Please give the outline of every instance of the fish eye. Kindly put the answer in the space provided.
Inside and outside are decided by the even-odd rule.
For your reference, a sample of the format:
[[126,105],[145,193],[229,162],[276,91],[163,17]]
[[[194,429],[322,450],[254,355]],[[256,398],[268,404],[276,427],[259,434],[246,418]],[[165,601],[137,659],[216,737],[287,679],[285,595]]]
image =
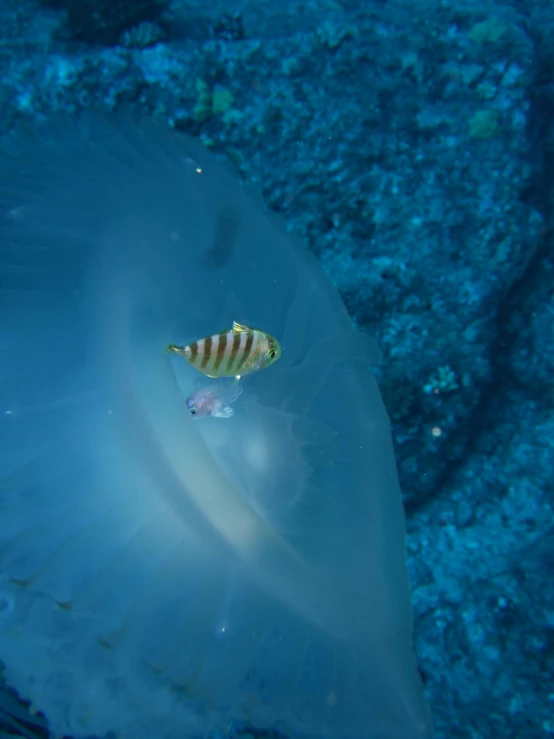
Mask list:
[[197,411],[198,410],[194,407],[190,407],[189,410],[191,414],[192,415],[196,415]]
[[276,351],[275,350],[271,350],[269,353],[269,358],[274,359],[276,355]]

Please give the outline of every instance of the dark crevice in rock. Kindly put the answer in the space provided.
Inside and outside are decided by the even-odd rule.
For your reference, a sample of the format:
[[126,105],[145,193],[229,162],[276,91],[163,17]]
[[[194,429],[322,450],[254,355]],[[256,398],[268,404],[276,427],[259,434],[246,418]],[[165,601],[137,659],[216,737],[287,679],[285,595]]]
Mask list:
[[[552,282],[554,250],[554,57],[550,54],[543,54],[543,39],[533,37],[535,56],[533,75],[529,90],[530,112],[528,122],[528,133],[531,144],[530,164],[533,171],[531,188],[522,195],[544,217],[544,228],[539,242],[530,251],[530,257],[523,272],[512,284],[499,304],[496,313],[495,338],[491,341],[489,360],[491,369],[490,380],[484,384],[473,412],[466,423],[453,432],[442,453],[451,459],[429,486],[405,501],[406,514],[411,516],[439,497],[471,455],[483,448],[483,434],[490,432],[505,413],[505,406],[512,392],[528,392],[510,369],[510,358],[515,341],[527,331],[531,315],[537,304],[538,294],[547,282]],[[540,402],[541,388],[537,387],[537,395]]]

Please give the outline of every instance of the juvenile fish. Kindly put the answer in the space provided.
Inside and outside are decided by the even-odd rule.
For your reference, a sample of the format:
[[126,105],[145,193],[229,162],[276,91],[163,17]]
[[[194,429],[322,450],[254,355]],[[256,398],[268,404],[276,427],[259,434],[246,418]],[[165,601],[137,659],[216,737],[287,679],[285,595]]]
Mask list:
[[266,368],[279,359],[281,352],[280,344],[275,338],[266,332],[233,322],[233,328],[229,331],[220,333],[201,339],[183,347],[172,344],[168,345],[167,350],[171,353],[176,353],[184,357],[195,369],[211,378],[234,377],[238,379],[242,376]]
[[196,418],[214,417],[219,418],[228,418],[234,416],[234,411],[232,405],[241,393],[242,389],[236,384],[229,384],[225,385],[219,382],[215,382],[209,385],[198,386],[187,399],[187,407],[192,416]]

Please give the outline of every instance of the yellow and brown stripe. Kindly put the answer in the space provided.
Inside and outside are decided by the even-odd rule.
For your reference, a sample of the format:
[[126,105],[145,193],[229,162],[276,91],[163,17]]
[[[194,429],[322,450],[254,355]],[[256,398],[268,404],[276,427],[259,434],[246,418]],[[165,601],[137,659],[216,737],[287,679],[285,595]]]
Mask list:
[[225,333],[222,333],[217,336],[218,340],[213,369],[215,374],[219,373],[221,367],[224,361],[226,354],[227,348],[229,341],[229,332]]
[[237,358],[241,352],[241,346],[244,342],[245,332],[229,332],[229,336],[230,350],[227,355],[226,359],[225,372],[230,376],[234,376],[236,373],[235,368],[237,364]]
[[213,377],[234,376],[237,367],[244,362],[245,352],[252,344],[247,335],[253,332],[235,332],[229,331],[207,337],[192,343],[185,347],[185,356],[188,362],[196,369],[204,374]]
[[200,340],[196,341],[185,347],[185,355],[190,364],[199,371],[206,374],[210,374],[210,364],[212,357],[212,349],[215,337],[210,336]]
[[255,348],[255,344],[257,344],[257,339],[255,331],[244,332],[244,344],[241,337],[241,352],[238,357],[236,365],[234,369],[234,374],[236,375],[240,374],[249,358],[250,358]]

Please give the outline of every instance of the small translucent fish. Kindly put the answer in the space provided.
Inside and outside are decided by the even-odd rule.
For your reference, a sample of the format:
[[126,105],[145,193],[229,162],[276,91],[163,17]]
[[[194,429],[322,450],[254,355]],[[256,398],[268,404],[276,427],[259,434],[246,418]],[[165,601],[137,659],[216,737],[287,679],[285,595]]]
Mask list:
[[211,378],[232,377],[238,379],[242,376],[266,368],[279,359],[281,352],[280,344],[275,338],[266,332],[234,322],[231,331],[218,333],[199,340],[183,347],[172,344],[167,346],[168,352],[178,354],[184,357],[195,369]]
[[208,385],[203,384],[199,385],[187,399],[187,407],[190,413],[196,418],[210,417],[223,418],[228,418],[234,416],[234,411],[231,406],[236,400],[243,390],[237,384],[224,384],[220,382],[215,382]]

